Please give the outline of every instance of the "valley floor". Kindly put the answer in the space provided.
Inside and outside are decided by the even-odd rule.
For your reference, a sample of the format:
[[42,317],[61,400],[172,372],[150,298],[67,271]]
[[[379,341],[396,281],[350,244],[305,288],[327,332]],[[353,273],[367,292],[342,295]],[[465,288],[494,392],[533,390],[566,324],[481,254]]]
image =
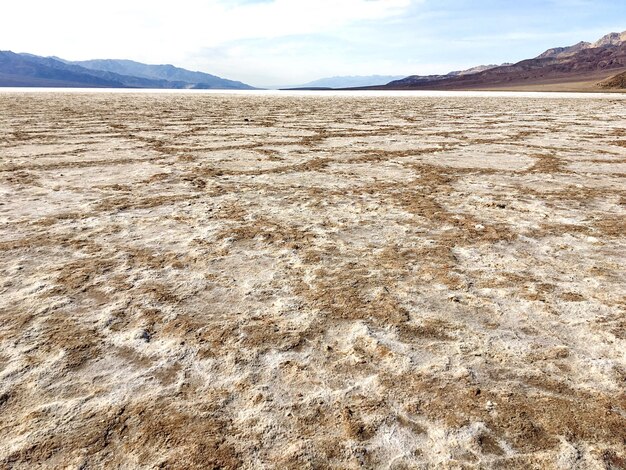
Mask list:
[[594,99],[487,97],[315,97],[158,94],[0,93],[0,465],[4,468],[564,468],[624,468],[626,433],[626,118],[624,97]]

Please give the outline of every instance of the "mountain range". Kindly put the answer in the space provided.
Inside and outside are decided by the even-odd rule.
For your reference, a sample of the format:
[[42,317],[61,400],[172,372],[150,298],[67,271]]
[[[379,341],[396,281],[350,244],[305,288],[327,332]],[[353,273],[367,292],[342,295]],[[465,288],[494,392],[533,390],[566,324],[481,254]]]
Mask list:
[[169,65],[151,65],[125,60],[94,60],[78,62],[71,62],[55,57],[43,57],[30,54],[18,54],[8,51],[0,51],[0,86],[9,87],[65,87],[88,88],[145,88],[168,89],[230,89],[249,90],[254,88],[241,82],[229,80],[201,72],[194,72]]
[[492,90],[563,91],[600,91],[610,89],[624,89],[624,73],[626,73],[626,31],[621,33],[610,33],[593,43],[581,42],[571,46],[549,49],[535,58],[524,60],[514,64],[505,64],[495,67],[488,66],[482,70],[478,68],[473,72],[453,75],[424,77],[416,75],[393,81],[376,89],[472,90],[487,89]]
[[[315,89],[364,89],[469,90],[586,91],[626,90],[626,31],[621,33],[609,33],[595,42],[580,42],[571,46],[551,48],[534,58],[514,63],[484,65],[440,75],[415,75],[404,77],[379,75],[332,77],[316,80],[296,88]],[[226,79],[202,72],[194,72],[170,65],[150,65],[128,60],[107,60],[69,61],[55,57],[43,57],[30,54],[17,54],[10,51],[0,51],[0,86],[19,87],[159,88],[164,89],[225,89],[250,90],[255,88],[241,82]]]

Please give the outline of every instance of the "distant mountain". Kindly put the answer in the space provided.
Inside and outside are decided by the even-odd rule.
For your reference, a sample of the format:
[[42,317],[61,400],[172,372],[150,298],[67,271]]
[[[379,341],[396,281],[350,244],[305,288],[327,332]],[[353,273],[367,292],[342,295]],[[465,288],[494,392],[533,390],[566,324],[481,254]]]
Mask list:
[[[288,89],[337,89],[360,88],[383,85],[405,78],[402,76],[372,75],[370,76],[338,76],[319,79],[296,87],[284,87]],[[413,76],[420,79],[429,81],[437,80],[454,76],[469,75],[493,68],[499,66],[498,65],[483,65],[460,71],[454,71],[444,75]]]
[[621,33],[610,33],[594,43],[581,42],[572,46],[549,49],[534,59],[529,59],[516,63],[491,68],[475,73],[441,77],[410,76],[403,79],[391,82],[387,85],[375,89],[421,89],[444,90],[487,89],[516,89],[556,91],[565,90],[578,91],[600,91],[606,87],[598,83],[626,71],[626,32]]
[[[424,75],[416,75],[405,78],[397,78],[381,76],[376,76],[374,77],[389,78],[394,78],[391,80],[384,85],[380,87],[382,89],[394,83],[403,82],[410,79],[411,82],[428,83],[453,77],[470,75],[501,66],[494,64],[489,65],[482,65],[463,70],[450,72],[446,74]],[[359,89],[357,88],[366,89],[372,87],[376,87],[376,85],[354,85],[356,86],[334,87],[335,88],[339,88],[348,89],[352,88]],[[317,87],[309,85],[308,88],[306,85],[302,88],[314,89]],[[316,86],[320,88],[334,88],[332,87],[321,87],[318,85]],[[311,82],[312,84],[317,83],[321,81]],[[511,65],[507,63],[501,65]]]
[[403,78],[403,76],[373,75],[369,76],[338,76],[322,78],[299,86],[296,88],[340,88],[361,87],[381,85],[387,84],[391,81]]
[[108,60],[94,60],[71,62],[74,64],[92,70],[104,71],[122,75],[138,77],[155,80],[162,80],[179,84],[186,84],[190,86],[179,86],[183,88],[206,89],[252,89],[254,88],[241,82],[224,79],[207,73],[191,71],[171,65],[153,65],[141,63],[129,60]]
[[[148,68],[153,67],[157,68],[161,67],[174,69],[171,79],[159,77],[156,73],[151,76],[120,73],[112,70],[85,67],[78,64],[51,57],[42,57],[30,54],[17,54],[10,51],[0,51],[0,86],[28,87],[128,88],[189,89],[254,89],[240,82],[235,82],[199,72],[191,72],[171,66],[148,66],[144,64],[134,63]],[[183,76],[186,71],[186,79],[177,79]],[[198,77],[198,81],[193,80]]]

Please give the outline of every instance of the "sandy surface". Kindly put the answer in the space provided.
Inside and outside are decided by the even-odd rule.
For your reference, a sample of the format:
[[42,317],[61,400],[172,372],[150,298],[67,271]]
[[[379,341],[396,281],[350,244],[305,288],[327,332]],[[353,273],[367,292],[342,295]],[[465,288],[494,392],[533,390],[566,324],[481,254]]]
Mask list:
[[0,467],[5,468],[505,468],[623,468],[626,464],[626,312],[626,103],[625,99],[493,98],[386,98],[92,94],[11,94],[0,94]]

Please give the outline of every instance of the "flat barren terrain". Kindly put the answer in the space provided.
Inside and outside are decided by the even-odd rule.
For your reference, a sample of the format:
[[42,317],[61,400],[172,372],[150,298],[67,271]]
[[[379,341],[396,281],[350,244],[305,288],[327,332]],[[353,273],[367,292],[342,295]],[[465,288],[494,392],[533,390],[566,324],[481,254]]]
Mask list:
[[12,469],[55,468],[341,469],[384,468],[620,469],[626,467],[626,98],[498,97],[318,97],[180,94],[0,93],[0,467]]

